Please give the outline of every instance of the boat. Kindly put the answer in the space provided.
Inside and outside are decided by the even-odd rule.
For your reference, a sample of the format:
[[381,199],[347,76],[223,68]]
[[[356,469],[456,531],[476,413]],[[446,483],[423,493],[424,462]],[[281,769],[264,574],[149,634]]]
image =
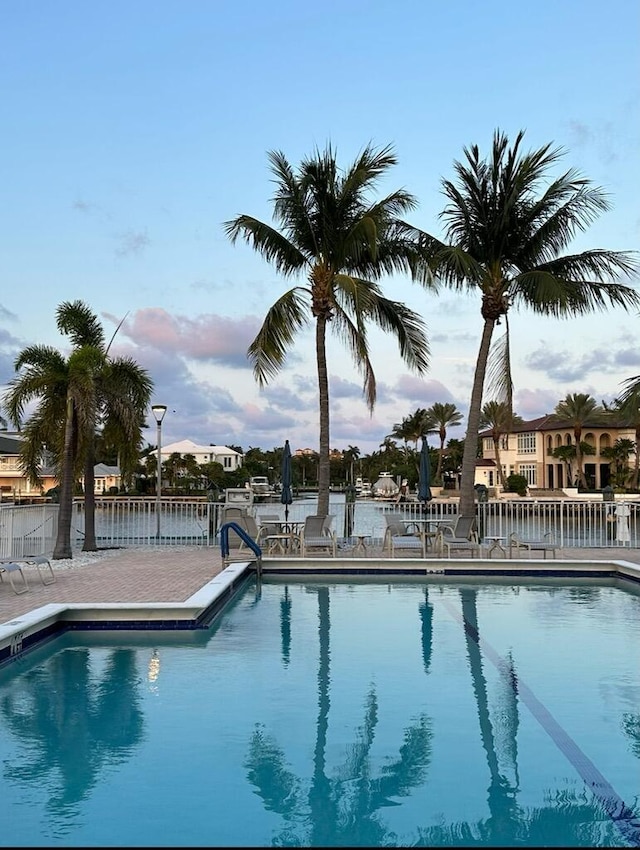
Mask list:
[[267,476],[251,476],[247,485],[253,494],[254,501],[263,501],[273,496],[274,492],[273,488],[269,481]]
[[381,472],[372,489],[374,499],[391,500],[396,498],[400,489],[390,472]]
[[372,491],[371,482],[366,478],[358,477],[355,482],[356,498],[371,498],[373,494]]

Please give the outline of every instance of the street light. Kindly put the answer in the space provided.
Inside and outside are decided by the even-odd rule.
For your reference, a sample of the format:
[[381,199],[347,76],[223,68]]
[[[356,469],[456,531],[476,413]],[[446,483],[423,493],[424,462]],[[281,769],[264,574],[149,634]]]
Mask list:
[[160,539],[160,520],[161,498],[161,424],[167,409],[166,405],[155,404],[151,409],[157,424],[157,471],[156,494],[156,533],[157,543]]

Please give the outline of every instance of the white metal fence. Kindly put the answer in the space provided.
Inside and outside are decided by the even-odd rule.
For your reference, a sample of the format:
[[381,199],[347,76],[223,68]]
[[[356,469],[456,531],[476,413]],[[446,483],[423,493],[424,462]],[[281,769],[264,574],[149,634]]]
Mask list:
[[[553,532],[558,546],[568,548],[626,546],[637,548],[640,544],[640,503],[565,500],[493,500],[477,505],[479,531],[482,537],[496,536],[507,537],[514,530],[524,538],[539,539],[548,531]],[[181,545],[218,546],[223,503],[167,499],[160,502],[160,536],[156,511],[156,499],[133,498],[97,499],[95,516],[96,540],[99,548],[153,545]],[[57,532],[58,504],[16,506],[0,505],[0,558],[18,557],[30,554],[52,554]],[[386,524],[385,514],[393,513],[405,518],[454,519],[458,511],[458,500],[432,502],[427,505],[358,500],[355,505],[351,535],[368,535],[374,543],[382,540]],[[74,503],[72,523],[72,550],[79,551],[83,546],[85,517],[83,503],[79,500]],[[333,526],[339,538],[346,536],[344,496],[332,495],[330,512],[335,518]],[[299,522],[316,511],[316,499],[295,501],[287,510],[289,520]],[[279,502],[253,504],[252,511],[259,519],[261,513],[277,514],[284,519],[285,509]]]

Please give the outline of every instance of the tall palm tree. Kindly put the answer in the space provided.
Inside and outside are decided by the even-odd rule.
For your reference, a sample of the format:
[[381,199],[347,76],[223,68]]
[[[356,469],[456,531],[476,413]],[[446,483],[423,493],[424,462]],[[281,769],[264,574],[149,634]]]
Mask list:
[[397,160],[390,146],[377,150],[368,146],[343,173],[338,167],[332,146],[305,158],[295,172],[281,151],[271,151],[268,156],[275,182],[274,219],[280,230],[251,216],[241,215],[223,225],[230,240],[244,239],[286,278],[306,275],[308,286],[295,286],[275,301],[247,352],[259,385],[263,386],[280,371],[296,335],[308,324],[314,321],[319,398],[319,427],[318,514],[327,515],[329,507],[330,461],[330,418],[326,342],[327,328],[332,328],[348,348],[357,367],[364,375],[364,393],[370,412],[376,403],[376,380],[370,357],[369,328],[376,325],[396,337],[403,360],[420,375],[427,371],[429,350],[422,318],[402,303],[385,298],[378,282],[383,275],[409,270],[415,259],[415,246],[399,217],[416,207],[414,196],[399,189],[376,201],[369,197]]
[[442,471],[444,450],[447,434],[447,428],[458,425],[462,422],[463,416],[454,403],[443,403],[435,402],[426,411],[426,421],[428,422],[423,433],[435,433],[438,435],[440,442],[437,467],[435,475],[435,484],[442,484]]
[[596,401],[593,397],[585,393],[568,393],[565,398],[556,405],[555,415],[572,428],[576,449],[576,471],[578,478],[579,485],[585,489],[587,485],[583,465],[583,454],[584,456],[582,437],[583,428],[588,424],[596,424],[605,420],[605,411]]
[[476,291],[480,295],[483,330],[477,359],[468,416],[462,471],[460,512],[474,512],[474,486],[477,440],[487,364],[494,327],[512,306],[527,306],[539,315],[559,317],[579,316],[609,306],[638,307],[640,296],[630,287],[615,281],[618,275],[629,276],[639,268],[632,253],[594,249],[575,254],[563,254],[576,233],[583,231],[599,214],[610,208],[606,194],[572,169],[552,179],[548,173],[564,152],[548,144],[525,154],[521,149],[524,132],[520,132],[511,146],[506,135],[498,130],[494,135],[491,153],[483,160],[477,145],[464,149],[464,161],[454,163],[456,180],[443,180],[443,193],[449,201],[440,216],[445,223],[445,241],[423,232],[418,235],[427,261],[416,268],[415,278],[430,283],[433,274],[445,285],[459,291]]
[[494,400],[488,402],[482,407],[480,419],[480,429],[490,429],[494,448],[494,453],[499,483],[502,488],[506,488],[506,482],[500,459],[500,444],[502,436],[509,433],[513,425],[523,421],[519,415],[513,413],[508,403]]

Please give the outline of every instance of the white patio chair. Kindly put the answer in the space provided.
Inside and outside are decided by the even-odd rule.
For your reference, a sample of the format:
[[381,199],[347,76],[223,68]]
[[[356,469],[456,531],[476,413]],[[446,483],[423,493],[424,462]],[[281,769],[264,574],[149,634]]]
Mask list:
[[333,515],[322,516],[316,515],[308,515],[298,537],[301,558],[313,552],[325,551],[335,558],[337,551],[337,541],[335,532],[331,528],[334,519]]

